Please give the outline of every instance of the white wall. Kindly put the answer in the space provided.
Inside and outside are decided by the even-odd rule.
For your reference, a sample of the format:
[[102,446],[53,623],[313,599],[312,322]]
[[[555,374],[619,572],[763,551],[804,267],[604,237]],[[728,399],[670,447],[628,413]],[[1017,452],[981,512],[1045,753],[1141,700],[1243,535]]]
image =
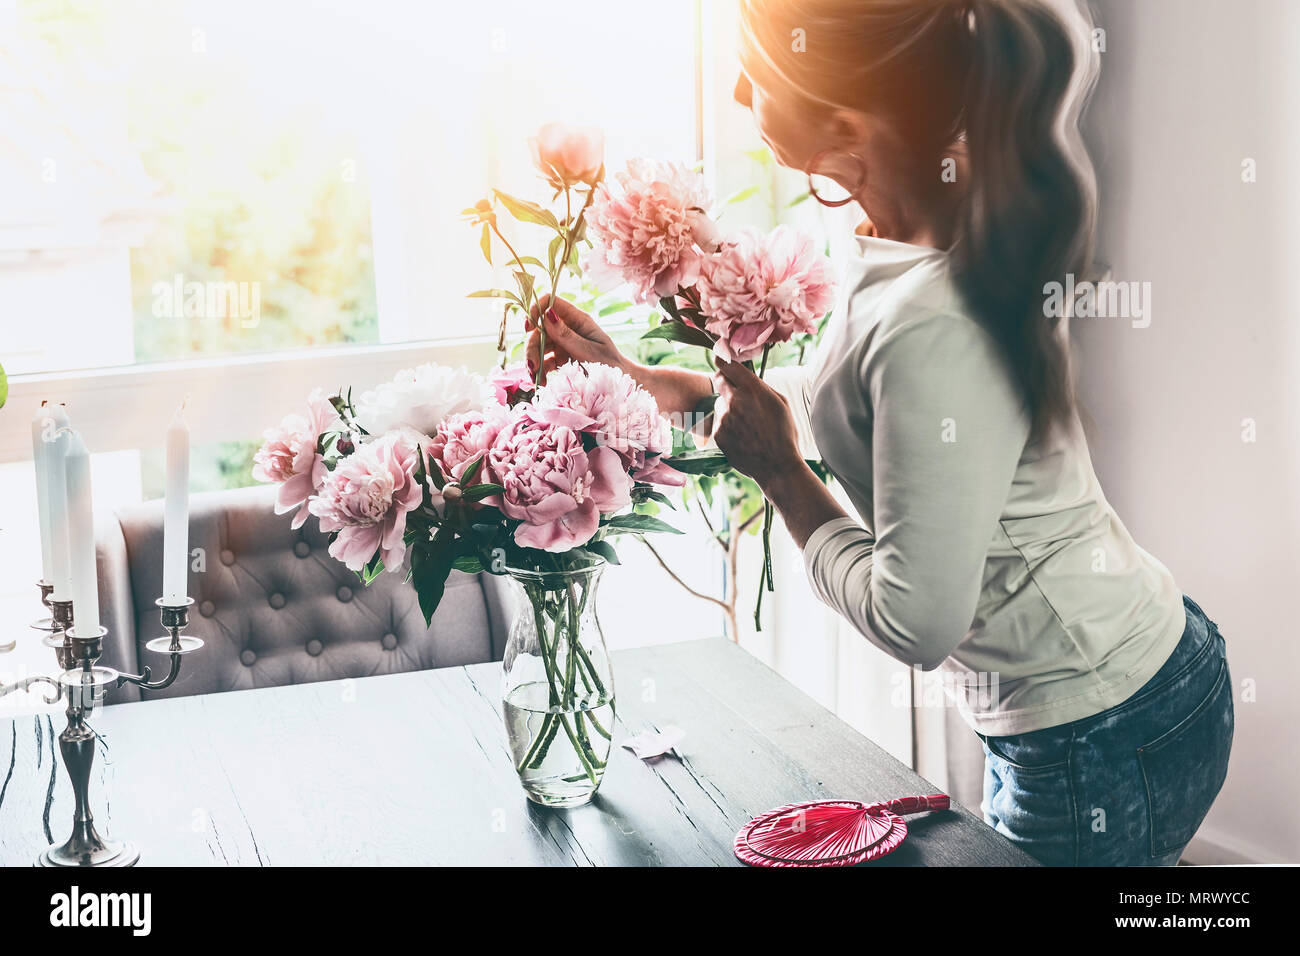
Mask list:
[[[1089,123],[1102,204],[1098,257],[1112,265],[1116,278],[1152,282],[1152,323],[1143,330],[1117,320],[1077,320],[1082,399],[1095,424],[1091,449],[1107,494],[1141,545],[1160,558],[1223,631],[1237,693],[1234,751],[1227,784],[1188,856],[1199,861],[1300,861],[1300,767],[1292,752],[1292,737],[1300,721],[1300,645],[1296,597],[1300,565],[1300,308],[1295,293],[1296,266],[1300,263],[1300,108],[1300,5],[1290,0],[1098,0],[1096,21],[1107,32],[1101,80]],[[1244,158],[1257,161],[1258,182],[1242,183]],[[1256,423],[1257,441],[1243,441],[1243,418]],[[1254,703],[1242,697],[1248,681],[1257,689]]]

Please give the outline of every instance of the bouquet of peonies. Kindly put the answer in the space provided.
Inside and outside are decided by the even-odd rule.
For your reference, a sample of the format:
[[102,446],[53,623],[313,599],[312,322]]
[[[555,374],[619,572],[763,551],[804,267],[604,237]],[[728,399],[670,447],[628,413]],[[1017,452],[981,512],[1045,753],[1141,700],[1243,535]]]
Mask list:
[[[704,212],[710,200],[701,175],[678,165],[633,159],[612,185],[605,181],[594,187],[587,216],[593,243],[586,265],[590,275],[629,283],[638,302],[656,302],[672,319],[651,328],[642,338],[663,339],[706,349],[721,360],[744,363],[763,377],[772,348],[799,335],[812,335],[834,302],[834,282],[830,263],[808,236],[783,224],[766,234],[749,227],[727,237]],[[675,457],[673,466],[699,476],[715,476],[729,469],[724,453],[715,448],[689,452]],[[754,620],[760,630],[763,590],[774,590],[770,542],[772,506],[763,501],[764,564]],[[696,412],[706,418],[714,399]]]
[[633,160],[616,178],[616,187],[602,182],[594,191],[588,215],[593,243],[586,265],[590,275],[629,282],[638,302],[656,302],[674,321],[653,328],[645,335],[708,348],[722,360],[764,365],[771,349],[799,334],[812,334],[834,299],[834,283],[829,260],[815,249],[812,238],[783,224],[766,235],[749,227],[727,237],[703,212],[709,198],[701,175],[679,165]]
[[[811,335],[834,302],[834,282],[830,263],[807,235],[782,224],[767,234],[748,228],[727,236],[709,214],[710,196],[702,175],[680,164],[635,158],[610,182],[604,177],[603,137],[595,130],[548,123],[531,141],[535,166],[563,199],[563,216],[500,191],[463,212],[467,220],[481,227],[481,249],[491,264],[493,235],[507,249],[517,290],[487,289],[470,295],[505,300],[499,347],[505,351],[507,321],[513,311],[529,315],[543,281],[557,294],[563,275],[586,275],[597,284],[628,284],[637,303],[658,305],[671,319],[653,327],[644,336],[705,348],[719,359],[744,363],[763,377],[772,348],[799,335]],[[536,257],[521,256],[501,231],[495,214],[498,202],[519,222],[542,226],[553,232],[545,265]],[[714,448],[689,451],[673,459],[674,467],[698,476],[715,476],[730,470],[724,454]],[[763,581],[753,619],[760,628],[762,591],[774,589],[770,548],[771,504],[763,501]],[[707,421],[712,400],[695,415]],[[579,260],[579,248],[585,244],[589,252]]]
[[[406,571],[428,624],[453,570],[510,574],[520,586],[528,611],[514,621],[505,655],[503,693],[507,729],[520,778],[531,799],[562,807],[585,802],[599,785],[608,758],[613,714],[612,677],[590,599],[601,564],[619,561],[611,540],[617,535],[677,531],[652,513],[671,502],[660,489],[729,470],[716,448],[674,454],[674,433],[651,395],[620,369],[596,363],[567,363],[544,376],[505,362],[510,316],[531,314],[546,290],[554,296],[586,269],[591,280],[630,284],[636,302],[656,304],[670,317],[645,336],[704,348],[722,360],[756,363],[761,376],[772,347],[813,330],[833,297],[828,264],[808,238],[784,226],[766,235],[748,229],[725,237],[708,213],[709,196],[699,173],[675,164],[633,159],[611,184],[604,179],[603,136],[598,130],[549,124],[530,140],[535,165],[553,192],[549,206],[497,190],[465,211],[487,263],[507,266],[515,287],[484,289],[469,295],[501,301],[500,366],[485,378],[461,369],[425,364],[352,398],[351,390],[327,396],[318,390],[308,398],[306,414],[286,417],[255,455],[254,477],[279,485],[276,513],[293,513],[293,528],[314,515],[331,538],[329,552],[368,584],[384,571]],[[501,208],[524,230],[541,228],[550,237],[542,255],[520,254],[518,229],[497,218]],[[764,582],[773,587],[765,532]]]
[[352,401],[351,392],[326,397],[318,390],[308,399],[306,415],[291,415],[265,434],[265,442],[254,457],[256,479],[279,484],[276,513],[295,512],[292,524],[297,529],[313,514],[332,539],[328,552],[369,583],[382,571],[407,570],[427,623],[434,613],[451,570],[504,572],[506,568],[556,570],[617,558],[609,539],[620,533],[677,532],[663,520],[634,510],[639,503],[665,498],[655,485],[679,485],[686,479],[664,461],[673,437],[653,398],[622,371],[604,365],[568,363],[539,388],[519,368],[499,369],[487,378],[431,363],[403,372]]

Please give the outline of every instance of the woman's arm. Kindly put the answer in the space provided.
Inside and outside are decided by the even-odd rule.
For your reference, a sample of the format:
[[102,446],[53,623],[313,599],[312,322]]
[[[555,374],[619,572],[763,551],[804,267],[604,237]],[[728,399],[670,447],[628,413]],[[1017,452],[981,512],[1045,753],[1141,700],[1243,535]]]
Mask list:
[[[592,317],[561,297],[552,307],[549,296],[543,296],[526,325],[529,333],[526,352],[531,371],[541,361],[546,372],[570,360],[599,362],[622,369],[653,395],[662,414],[675,415],[685,425],[685,417],[695,411],[714,391],[710,378],[702,373],[671,366],[646,366],[635,362],[621,353],[614,342]],[[800,366],[771,369],[767,380],[786,400],[794,416],[796,436],[802,457],[818,458],[809,418],[810,410],[809,367]],[[536,328],[539,314],[545,334],[545,357],[541,355],[543,333]]]
[[816,530],[830,520],[848,517],[804,459],[795,418],[785,396],[773,389],[743,365],[719,361],[719,398],[715,411],[718,423],[714,433],[714,441],[727,455],[731,464],[754,479],[780,513],[790,534],[801,549]]
[[871,404],[873,431],[869,446],[845,426],[841,439],[861,452],[872,475],[874,535],[834,505],[825,489],[815,488],[790,449],[794,439],[770,437],[793,431],[772,404],[780,398],[728,368],[725,409],[718,427],[718,442],[734,465],[754,476],[783,515],[793,536],[804,548],[809,580],[821,599],[852,623],[865,637],[897,659],[929,670],[946,658],[969,631],[981,590],[984,565],[1029,429],[1022,402],[991,339],[966,317],[940,315],[913,322],[880,345],[868,368],[861,369],[863,398]]
[[[709,377],[705,374],[678,368],[640,365],[623,355],[610,337],[591,316],[563,298],[557,297],[553,304],[548,294],[535,307],[527,325],[529,333],[526,350],[530,370],[535,370],[539,361],[546,372],[569,361],[598,362],[622,369],[654,396],[662,413],[682,417],[694,411],[701,401],[713,393]],[[543,331],[545,339],[545,356],[542,352]],[[537,329],[540,314],[542,329]]]

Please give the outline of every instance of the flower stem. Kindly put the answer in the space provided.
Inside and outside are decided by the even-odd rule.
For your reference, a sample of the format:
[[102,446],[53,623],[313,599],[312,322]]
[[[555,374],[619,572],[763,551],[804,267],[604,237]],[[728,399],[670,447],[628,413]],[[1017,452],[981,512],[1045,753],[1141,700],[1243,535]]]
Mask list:
[[558,706],[559,700],[556,690],[555,683],[556,679],[554,669],[554,649],[547,646],[545,622],[539,592],[529,588],[528,594],[533,610],[543,664],[548,678],[548,690],[549,704],[553,707]]
[[573,729],[566,715],[559,716],[563,727],[586,774],[594,786],[598,786],[599,782],[595,774],[595,770],[589,761],[585,751],[576,737]]
[[[534,622],[537,629],[540,654],[547,675],[549,707],[558,708],[560,703],[556,687],[556,678],[554,658],[555,643],[548,647],[541,592],[533,588],[525,587],[534,615]],[[556,723],[555,714],[549,712],[544,718],[541,728],[517,769],[535,768],[543,762],[556,733]]]
[[771,551],[771,525],[774,512],[774,508],[770,501],[764,500],[764,514],[763,539],[765,560],[764,565],[764,574],[767,590],[774,591],[773,565]]
[[[578,654],[578,616],[577,603],[572,582],[568,582],[566,595],[568,652],[566,659],[566,669],[564,695],[566,709],[574,709],[576,696],[575,690]],[[556,618],[563,621],[563,610]]]
[[612,734],[603,727],[592,711],[584,711],[586,717],[591,723],[596,731],[607,740],[612,740]]
[[775,591],[772,563],[770,535],[773,512],[773,506],[765,498],[763,508],[764,522],[762,532],[764,553],[760,577],[760,585],[754,613],[755,631],[761,631],[761,609],[764,591]]
[[[606,690],[589,655],[580,640],[580,622],[590,594],[590,589],[580,589],[571,581],[565,585],[565,591],[549,591],[543,586],[525,586],[525,592],[532,607],[540,652],[547,678],[549,706],[538,732],[517,767],[520,772],[540,767],[560,729],[564,731],[583,770],[583,774],[563,779],[571,783],[585,778],[599,786],[598,771],[604,771],[607,762],[598,757],[584,721],[590,721],[593,729],[608,741],[613,738],[592,712],[576,708],[576,693],[579,676],[589,694],[592,680],[598,689],[599,701],[604,704]],[[562,669],[558,657],[561,647],[565,648],[566,656]],[[553,594],[558,599],[552,602],[547,599]]]
[[606,695],[606,689],[597,672],[585,648],[579,643],[578,648],[579,656],[586,670],[590,675],[595,684],[598,693],[603,701]]
[[558,730],[558,721],[554,713],[546,713],[544,717],[542,726],[528,751],[518,765],[517,770],[536,769],[541,765]]

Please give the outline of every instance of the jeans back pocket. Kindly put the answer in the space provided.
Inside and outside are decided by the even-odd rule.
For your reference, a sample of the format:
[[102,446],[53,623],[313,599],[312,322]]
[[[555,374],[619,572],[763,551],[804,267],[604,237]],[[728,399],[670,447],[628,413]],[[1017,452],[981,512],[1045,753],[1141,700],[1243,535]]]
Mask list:
[[1185,846],[1196,832],[1218,793],[1226,776],[1234,724],[1232,690],[1226,659],[1220,658],[1218,673],[1209,692],[1180,723],[1137,751],[1146,789],[1152,858],[1159,857]]

